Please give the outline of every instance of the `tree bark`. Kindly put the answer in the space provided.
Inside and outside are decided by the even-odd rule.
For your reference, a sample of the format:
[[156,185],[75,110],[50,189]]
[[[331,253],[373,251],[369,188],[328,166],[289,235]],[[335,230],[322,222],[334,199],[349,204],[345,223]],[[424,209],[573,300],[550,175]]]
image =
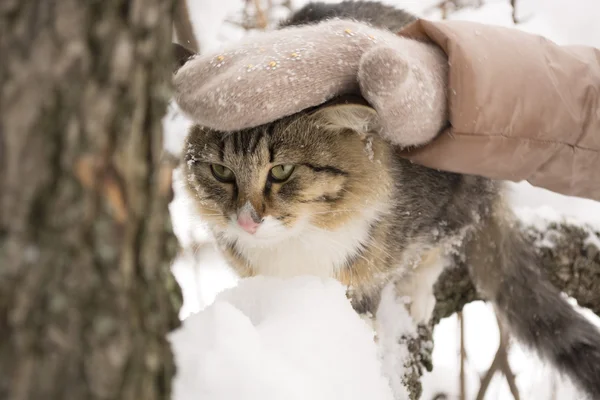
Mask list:
[[171,168],[162,164],[162,118],[170,91],[172,0],[91,1],[69,0],[3,0],[0,4],[0,238],[0,399],[168,399],[174,367],[166,334],[178,325],[177,311],[181,301],[178,287],[170,273],[170,262],[178,246],[172,233],[167,206],[171,198]]

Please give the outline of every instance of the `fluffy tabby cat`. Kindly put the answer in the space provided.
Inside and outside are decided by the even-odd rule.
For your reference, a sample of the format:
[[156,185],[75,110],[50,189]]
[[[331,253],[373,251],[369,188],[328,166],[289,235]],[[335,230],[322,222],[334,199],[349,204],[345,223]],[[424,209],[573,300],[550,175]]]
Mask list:
[[[237,132],[223,133],[196,126],[189,132],[183,166],[188,188],[200,215],[209,225],[223,253],[240,276],[267,275],[285,277],[306,274],[337,278],[349,287],[354,306],[360,312],[376,310],[381,287],[394,280],[399,295],[411,297],[410,312],[417,322],[428,322],[434,305],[432,287],[457,245],[465,256],[473,278],[482,295],[491,301],[514,335],[572,378],[593,399],[600,399],[600,332],[571,307],[542,275],[536,266],[539,262],[533,250],[513,227],[512,216],[502,201],[503,184],[479,177],[460,175],[433,170],[410,163],[397,155],[397,149],[379,138],[377,114],[366,105],[337,103],[326,105],[262,126]],[[282,25],[310,23],[337,16],[366,21],[373,25],[394,29],[415,19],[410,14],[375,2],[333,4],[312,3],[300,10]]]

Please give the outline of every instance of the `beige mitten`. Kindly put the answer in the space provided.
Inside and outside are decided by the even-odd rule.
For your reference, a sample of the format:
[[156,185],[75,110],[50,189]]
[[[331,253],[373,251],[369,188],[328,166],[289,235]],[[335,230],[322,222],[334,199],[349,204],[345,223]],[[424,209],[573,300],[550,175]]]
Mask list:
[[447,123],[446,83],[447,79],[447,60],[445,54],[433,45],[397,36],[389,31],[377,29],[361,23],[342,20],[331,20],[319,24],[287,28],[255,35],[218,53],[192,56],[175,74],[174,81],[177,102],[181,109],[197,123],[215,129],[230,131],[260,125],[323,103],[337,96],[347,94],[361,94],[378,113],[383,128],[382,134],[392,142],[402,146],[422,145],[434,138]]

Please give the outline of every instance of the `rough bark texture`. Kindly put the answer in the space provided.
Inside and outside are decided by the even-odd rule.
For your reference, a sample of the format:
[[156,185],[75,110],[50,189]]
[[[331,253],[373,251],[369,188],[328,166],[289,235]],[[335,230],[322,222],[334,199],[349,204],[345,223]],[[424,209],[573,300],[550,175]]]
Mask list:
[[161,164],[162,143],[161,120],[168,99],[171,62],[172,0],[91,1],[69,0],[3,0],[0,4],[0,244],[0,399],[167,399],[174,367],[166,333],[178,324],[179,291],[168,267],[177,247],[171,228],[167,205],[171,198],[171,170]]
[[424,370],[431,372],[433,368],[432,360],[433,338],[433,329],[431,325],[419,325],[417,328],[417,335],[413,337],[404,337],[399,338],[399,343],[404,345],[408,352],[404,360],[404,368],[405,372],[401,379],[403,384],[406,388],[409,396],[409,400],[420,400],[423,390],[421,378],[425,371]]

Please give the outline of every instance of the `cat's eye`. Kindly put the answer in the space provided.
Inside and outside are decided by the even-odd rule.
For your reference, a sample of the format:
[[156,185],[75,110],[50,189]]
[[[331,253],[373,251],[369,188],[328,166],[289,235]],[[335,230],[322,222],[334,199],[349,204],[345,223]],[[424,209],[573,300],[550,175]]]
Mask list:
[[295,169],[294,165],[277,165],[270,170],[270,174],[272,179],[276,182],[283,182],[289,179]]
[[213,176],[218,180],[225,183],[230,183],[235,181],[235,176],[232,170],[222,165],[218,164],[211,164],[210,166]]

